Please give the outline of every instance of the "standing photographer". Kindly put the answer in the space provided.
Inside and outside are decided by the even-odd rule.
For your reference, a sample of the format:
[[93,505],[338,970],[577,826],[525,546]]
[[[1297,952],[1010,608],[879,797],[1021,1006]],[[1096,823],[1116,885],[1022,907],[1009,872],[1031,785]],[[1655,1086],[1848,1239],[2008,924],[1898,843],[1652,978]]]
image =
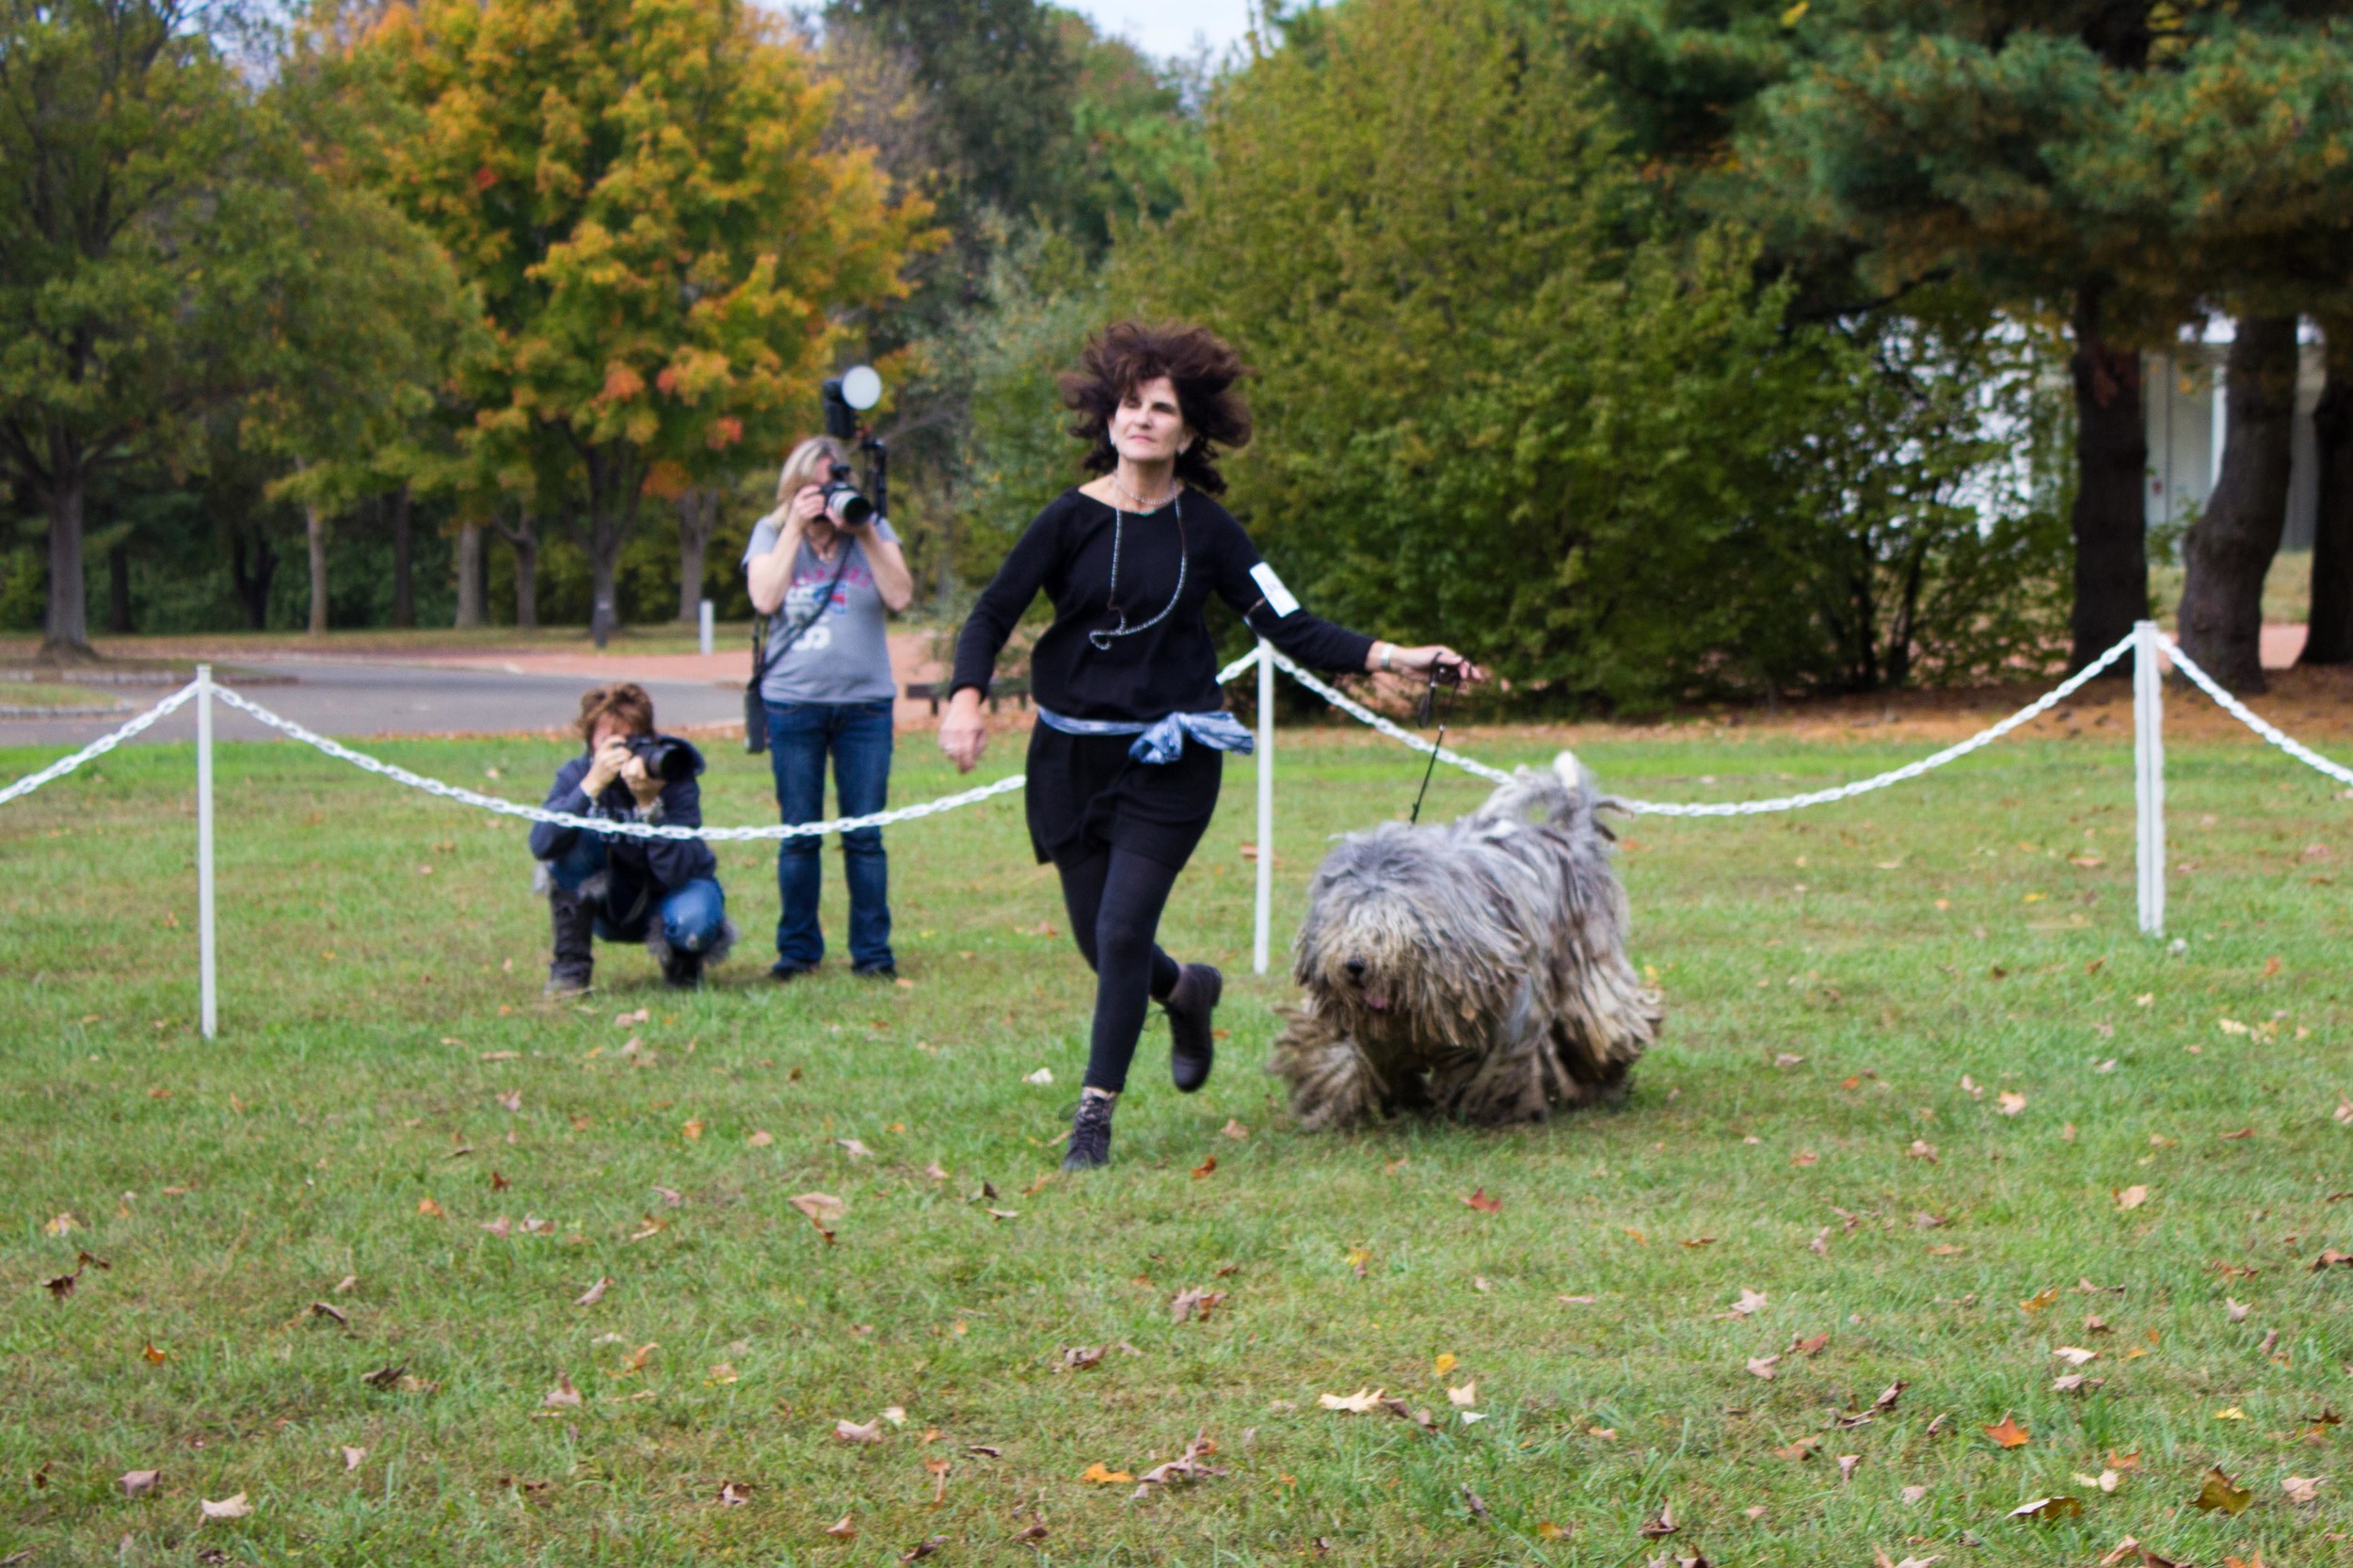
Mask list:
[[[531,829],[530,851],[541,865],[552,913],[553,953],[545,991],[552,998],[588,991],[593,978],[593,938],[645,944],[659,961],[666,984],[682,990],[698,987],[705,966],[722,959],[733,939],[713,854],[702,840],[644,838],[540,823]],[[684,740],[657,733],[650,696],[635,683],[618,682],[584,693],[577,726],[587,750],[561,766],[544,803],[548,809],[577,816],[686,827],[701,825],[698,777],[705,764],[697,749]]]
[[[780,817],[789,825],[824,819],[825,763],[831,754],[840,815],[864,816],[885,808],[892,750],[895,687],[887,641],[886,612],[903,611],[912,600],[912,578],[890,525],[856,489],[842,442],[822,435],[794,447],[780,473],[777,510],[757,523],[744,558],[753,607],[773,620],[760,684]],[[850,907],[849,949],[855,974],[894,978],[885,853],[880,828],[862,828],[840,835]],[[813,835],[782,840],[776,865],[781,906],[772,976],[785,982],[817,968],[825,952],[819,918],[821,844]]]

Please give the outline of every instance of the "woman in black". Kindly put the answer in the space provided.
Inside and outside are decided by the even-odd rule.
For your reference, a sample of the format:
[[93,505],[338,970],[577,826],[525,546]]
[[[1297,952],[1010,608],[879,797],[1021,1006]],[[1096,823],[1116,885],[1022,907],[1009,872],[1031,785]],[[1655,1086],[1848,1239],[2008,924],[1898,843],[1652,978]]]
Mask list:
[[1292,659],[1321,670],[1424,672],[1445,663],[1475,680],[1484,674],[1445,647],[1399,648],[1340,628],[1303,612],[1237,521],[1209,497],[1225,488],[1213,456],[1249,440],[1249,413],[1233,385],[1244,370],[1234,350],[1205,329],[1128,324],[1111,326],[1063,379],[1064,401],[1079,414],[1071,432],[1091,444],[1084,465],[1101,477],[1062,495],[1037,517],[1001,566],[960,633],[940,745],[963,772],[976,764],[986,740],[982,710],[999,651],[1038,591],[1048,594],[1056,615],[1031,655],[1037,714],[1027,762],[1027,817],[1036,856],[1056,864],[1076,944],[1098,976],[1089,1062],[1064,1166],[1076,1171],[1107,1163],[1112,1116],[1151,1000],[1161,1000],[1170,1019],[1175,1086],[1191,1093],[1207,1081],[1213,1062],[1212,1016],[1223,977],[1209,965],[1176,963],[1155,945],[1158,921],[1175,881],[1211,819],[1225,750],[1251,750],[1250,734],[1225,711],[1204,608],[1212,592]]

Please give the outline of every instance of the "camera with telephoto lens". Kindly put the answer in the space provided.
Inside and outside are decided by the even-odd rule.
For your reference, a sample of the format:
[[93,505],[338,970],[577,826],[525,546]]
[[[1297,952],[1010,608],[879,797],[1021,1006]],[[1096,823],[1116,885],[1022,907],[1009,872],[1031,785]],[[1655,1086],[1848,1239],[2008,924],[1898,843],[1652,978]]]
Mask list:
[[826,515],[838,527],[856,528],[864,526],[874,514],[874,504],[856,488],[852,468],[846,463],[833,463],[830,468],[828,480],[821,487]]
[[641,760],[648,774],[662,780],[665,784],[675,783],[693,776],[696,767],[696,758],[692,747],[680,740],[657,735],[639,735],[627,738],[625,744],[632,754]]

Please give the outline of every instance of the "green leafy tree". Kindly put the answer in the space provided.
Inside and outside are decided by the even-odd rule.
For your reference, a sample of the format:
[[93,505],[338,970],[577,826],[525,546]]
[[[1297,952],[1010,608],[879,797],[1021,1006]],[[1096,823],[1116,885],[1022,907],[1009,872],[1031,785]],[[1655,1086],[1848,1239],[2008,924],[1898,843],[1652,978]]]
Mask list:
[[369,40],[398,96],[421,113],[420,132],[384,149],[388,193],[440,238],[482,299],[495,344],[467,365],[464,378],[493,468],[573,476],[571,496],[537,498],[541,514],[563,510],[593,571],[593,626],[600,641],[614,624],[616,570],[653,467],[744,445],[766,456],[808,407],[840,329],[836,313],[896,296],[908,250],[924,242],[922,200],[892,198],[868,156],[821,147],[828,103],[804,47],[767,14],[733,0],[423,0],[391,8]]
[[283,322],[283,300],[274,288],[299,246],[287,228],[310,186],[296,147],[254,114],[251,90],[216,43],[248,20],[235,5],[177,0],[8,0],[0,13],[0,472],[46,517],[48,581],[43,656],[88,658],[84,552],[85,503],[97,477],[152,458],[186,437],[192,419],[240,392]]

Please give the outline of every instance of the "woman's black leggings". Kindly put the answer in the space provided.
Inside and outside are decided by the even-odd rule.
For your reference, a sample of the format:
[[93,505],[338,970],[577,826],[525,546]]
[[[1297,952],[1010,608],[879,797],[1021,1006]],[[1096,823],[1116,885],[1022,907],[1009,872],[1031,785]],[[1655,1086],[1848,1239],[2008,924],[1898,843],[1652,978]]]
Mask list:
[[1178,981],[1179,966],[1155,944],[1157,927],[1178,871],[1126,850],[1109,847],[1080,859],[1056,862],[1076,945],[1098,976],[1085,1086],[1116,1092],[1123,1088],[1151,999],[1165,1000]]

